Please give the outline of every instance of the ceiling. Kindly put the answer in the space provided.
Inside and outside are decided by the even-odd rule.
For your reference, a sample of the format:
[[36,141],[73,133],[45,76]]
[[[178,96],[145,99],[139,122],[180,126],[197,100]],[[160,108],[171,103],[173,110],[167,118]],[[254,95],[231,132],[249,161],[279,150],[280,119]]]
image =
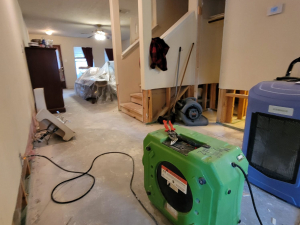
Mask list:
[[[54,31],[53,35],[72,37],[77,37],[86,38],[92,35],[92,32],[96,30],[96,24],[100,24],[102,25],[101,29],[105,32],[111,34],[111,26],[109,4],[109,0],[19,0],[19,2],[27,28],[29,33],[40,34],[45,34],[45,30],[52,30]],[[138,0],[120,0],[120,18],[122,38],[124,40],[128,39],[130,34],[130,18],[133,16],[137,16],[138,12]]]

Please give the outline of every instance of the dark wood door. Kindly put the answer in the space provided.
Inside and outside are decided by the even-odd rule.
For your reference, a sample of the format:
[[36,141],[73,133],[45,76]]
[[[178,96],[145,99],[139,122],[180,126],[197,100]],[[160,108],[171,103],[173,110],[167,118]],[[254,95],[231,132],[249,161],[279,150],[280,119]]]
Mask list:
[[61,50],[61,49],[60,45],[53,45],[53,48],[56,48],[58,52],[57,57],[60,77],[61,83],[62,88],[65,89],[66,89],[66,83],[64,70],[63,61]]
[[56,54],[56,48],[33,48],[29,47],[25,48],[27,60],[28,67],[31,79],[32,88],[44,88],[45,99],[47,108],[51,113],[55,113],[57,111],[61,112],[65,112],[63,96],[60,77],[59,75],[57,59]]

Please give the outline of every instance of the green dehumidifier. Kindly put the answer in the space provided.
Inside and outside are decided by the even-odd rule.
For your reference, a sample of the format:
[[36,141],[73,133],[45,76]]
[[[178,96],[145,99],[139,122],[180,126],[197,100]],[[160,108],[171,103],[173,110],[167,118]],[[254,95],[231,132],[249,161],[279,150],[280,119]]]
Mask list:
[[[232,225],[240,223],[240,216],[241,212],[240,208],[243,191],[244,177],[241,171],[235,168],[230,164],[234,162],[246,171],[248,168],[248,162],[240,148],[219,140],[175,125],[176,131],[172,126],[172,130],[159,130],[148,134],[144,141],[144,153],[143,157],[144,173],[144,185],[150,201],[174,224],[179,225]],[[178,138],[173,141],[170,132],[175,133]]]

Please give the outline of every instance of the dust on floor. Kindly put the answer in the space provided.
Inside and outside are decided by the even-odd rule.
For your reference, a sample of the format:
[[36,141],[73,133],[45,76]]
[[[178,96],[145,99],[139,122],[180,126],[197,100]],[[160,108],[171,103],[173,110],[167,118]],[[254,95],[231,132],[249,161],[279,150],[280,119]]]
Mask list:
[[[65,205],[56,204],[51,201],[50,194],[54,186],[63,180],[75,176],[59,169],[44,159],[35,158],[32,163],[32,168],[27,221],[27,225],[100,225],[117,225],[121,224],[144,225],[149,225],[154,223],[131,194],[129,187],[132,165],[130,159],[119,155],[106,155],[96,161],[91,173],[96,179],[95,187],[89,194],[79,201]],[[110,151],[120,151],[128,153],[135,159],[136,167],[133,189],[149,211],[154,215],[160,225],[172,225],[150,202],[144,190],[142,157],[143,151],[143,140],[148,133],[164,127],[160,124],[146,125],[118,111],[117,102],[111,102],[92,104],[75,95],[74,90],[64,90],[65,105],[67,110],[63,117],[71,121],[68,125],[76,132],[76,137],[68,142],[62,142],[59,137],[54,137],[49,140],[49,145],[37,148],[36,153],[48,156],[54,161],[66,169],[80,171],[86,171],[95,157],[102,153]],[[258,210],[264,225],[272,224],[271,219],[275,218],[278,225],[298,225],[300,221],[300,210],[293,206],[253,186],[253,190]],[[234,145],[241,147],[244,133],[216,124],[213,117],[208,115],[210,122],[209,126],[203,127],[190,127],[189,129],[220,139]],[[82,194],[90,187],[92,180],[88,177],[84,177],[63,186],[54,194],[55,198],[62,201],[69,200]],[[243,225],[258,225],[254,211],[248,189],[245,185],[242,201],[241,218]]]

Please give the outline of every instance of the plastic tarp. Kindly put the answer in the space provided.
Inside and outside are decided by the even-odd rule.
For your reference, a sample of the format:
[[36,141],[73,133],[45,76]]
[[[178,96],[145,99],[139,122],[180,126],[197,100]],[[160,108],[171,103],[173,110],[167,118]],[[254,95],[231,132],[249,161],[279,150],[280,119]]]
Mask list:
[[88,100],[89,99],[94,99],[98,100],[100,98],[105,101],[110,98],[112,101],[112,96],[116,94],[116,83],[114,69],[114,61],[108,61],[101,68],[97,67],[91,67],[80,76],[75,82],[75,89],[76,93],[84,99]]

